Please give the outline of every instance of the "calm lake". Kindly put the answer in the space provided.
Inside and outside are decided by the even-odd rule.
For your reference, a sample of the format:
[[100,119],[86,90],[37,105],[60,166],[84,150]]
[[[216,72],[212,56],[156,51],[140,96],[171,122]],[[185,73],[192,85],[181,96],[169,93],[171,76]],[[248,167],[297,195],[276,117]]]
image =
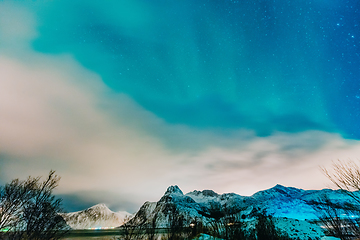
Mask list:
[[70,232],[67,236],[62,239],[65,240],[83,240],[87,239],[96,240],[114,240],[119,239],[121,235],[120,234],[118,229],[110,229],[106,230],[74,230]]

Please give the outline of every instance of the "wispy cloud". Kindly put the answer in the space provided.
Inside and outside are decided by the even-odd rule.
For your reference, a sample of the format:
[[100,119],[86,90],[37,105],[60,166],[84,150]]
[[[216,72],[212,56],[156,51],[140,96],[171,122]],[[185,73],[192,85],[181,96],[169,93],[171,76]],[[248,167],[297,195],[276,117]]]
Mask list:
[[[258,137],[250,131],[244,130],[228,135],[214,131],[198,130],[185,126],[168,124],[142,108],[125,95],[112,93],[102,82],[100,77],[83,68],[69,56],[44,56],[33,52],[28,55],[31,61],[25,61],[8,57],[0,57],[0,69],[2,76],[0,95],[0,151],[5,158],[2,162],[1,172],[4,179],[8,180],[15,177],[24,177],[28,175],[44,175],[50,169],[56,169],[63,178],[59,189],[62,194],[74,194],[78,192],[109,192],[100,197],[114,205],[126,196],[139,204],[146,200],[156,200],[169,184],[178,184],[187,191],[195,189],[212,188],[220,192],[232,191],[247,194],[278,183],[308,188],[320,188],[327,185],[318,168],[319,165],[327,165],[331,160],[356,156],[360,150],[360,144],[356,141],[343,140],[339,135],[318,131],[311,131],[299,133],[284,133],[278,132],[266,137]],[[157,129],[168,137],[173,136],[173,145],[177,142],[184,145],[176,149],[166,145],[160,135],[151,134],[150,127]],[[184,144],[186,140],[202,147],[193,148]]]

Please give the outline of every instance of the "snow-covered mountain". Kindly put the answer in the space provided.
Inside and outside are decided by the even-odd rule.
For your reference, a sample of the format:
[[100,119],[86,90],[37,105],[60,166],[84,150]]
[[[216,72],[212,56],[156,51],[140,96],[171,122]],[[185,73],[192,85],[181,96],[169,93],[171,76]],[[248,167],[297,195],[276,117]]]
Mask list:
[[261,191],[256,193],[251,196],[255,201],[254,205],[258,208],[266,211],[270,215],[277,217],[284,217],[302,220],[308,219],[317,219],[316,213],[311,203],[313,201],[317,201],[325,196],[335,203],[350,203],[357,204],[350,196],[343,192],[339,190],[324,189],[322,190],[304,190],[291,187],[285,187],[280,185],[276,185],[276,186],[267,190]]
[[123,224],[124,220],[127,216],[131,216],[132,215],[125,211],[115,212],[111,211],[105,204],[98,204],[96,205],[84,210],[76,212],[67,213],[61,214],[69,226],[73,229],[84,229],[97,228],[95,229],[102,228],[112,228],[117,227]]
[[140,209],[129,223],[135,225],[141,224],[150,225],[155,223],[157,227],[168,227],[171,216],[174,211],[178,216],[182,216],[184,220],[184,225],[188,225],[197,219],[202,221],[205,224],[212,220],[209,218],[214,208],[226,209],[226,213],[235,213],[241,215],[242,217],[251,219],[251,215],[255,212],[264,212],[270,215],[274,216],[274,223],[280,229],[285,228],[288,234],[292,237],[302,239],[315,239],[325,237],[322,229],[318,226],[310,223],[304,220],[317,219],[316,214],[311,202],[319,200],[319,198],[325,195],[334,202],[339,203],[354,203],[353,199],[343,192],[328,189],[320,190],[305,190],[277,185],[275,187],[262,191],[256,193],[251,196],[243,196],[233,193],[218,194],[211,190],[195,191],[184,194],[178,186],[170,186],[158,202],[146,202]]
[[[349,203],[354,203],[353,199],[345,193],[338,190],[322,189],[324,190],[305,190],[277,185],[275,187],[262,191],[256,193],[251,196],[243,196],[233,193],[219,194],[211,190],[195,191],[184,194],[177,185],[169,187],[158,202],[145,202],[138,211],[128,223],[135,226],[137,225],[157,227],[157,228],[168,227],[173,215],[181,217],[183,225],[188,226],[195,221],[200,221],[205,225],[212,221],[211,217],[216,209],[226,210],[227,214],[232,214],[248,221],[251,225],[255,226],[255,214],[259,212],[264,212],[272,216],[276,227],[280,229],[285,229],[288,235],[295,239],[322,239],[324,236],[323,230],[318,226],[305,220],[317,219],[316,213],[312,205],[312,201],[316,201],[326,195],[332,202],[340,204]],[[63,216],[69,226],[75,229],[104,228],[118,227],[124,224],[124,220],[125,216],[131,216],[126,212],[113,212],[103,204],[99,204],[82,211],[64,214]]]
[[178,186],[170,186],[165,193],[161,199],[157,202],[147,202],[141,207],[129,224],[134,225],[143,224],[151,226],[154,224],[159,228],[165,227],[166,228],[169,221],[169,216],[173,213],[179,216],[184,216],[184,225],[189,225],[191,220],[197,218],[203,218],[204,215],[209,214],[207,209],[203,204],[198,203],[190,197],[183,194],[183,193]]
[[285,217],[303,220],[308,219],[317,219],[316,215],[311,203],[312,201],[316,201],[325,196],[335,203],[350,203],[357,204],[351,197],[340,190],[322,189],[324,190],[304,190],[291,187],[285,187],[281,185],[276,185],[275,187],[262,191],[257,192],[251,196],[243,196],[233,193],[218,194],[211,190],[195,191],[184,194],[177,185],[169,187],[160,201],[156,203],[151,204],[156,205],[157,203],[167,203],[171,202],[179,205],[183,207],[194,207],[201,212],[201,214],[205,213],[214,205],[219,204],[227,207],[228,211],[234,212],[251,206],[267,213],[275,217]]

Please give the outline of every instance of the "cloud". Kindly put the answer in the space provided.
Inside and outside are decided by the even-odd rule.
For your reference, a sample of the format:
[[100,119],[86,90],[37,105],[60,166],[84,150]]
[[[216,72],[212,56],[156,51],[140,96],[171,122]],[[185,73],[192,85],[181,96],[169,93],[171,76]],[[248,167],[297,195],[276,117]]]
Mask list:
[[[200,189],[213,189],[219,192],[236,192],[245,195],[250,195],[256,191],[269,188],[277,184],[308,189],[319,189],[332,186],[321,172],[319,167],[326,167],[331,169],[332,161],[338,159],[351,159],[356,160],[360,152],[360,145],[358,141],[352,140],[344,140],[340,135],[318,131],[308,131],[300,133],[283,133],[279,132],[267,137],[256,137],[245,144],[240,144],[231,148],[217,147],[210,148],[193,157],[191,161],[183,168],[183,172],[192,177],[193,183]],[[177,170],[180,172],[181,167]],[[192,189],[185,189],[189,191]]]
[[[0,84],[0,133],[1,170],[2,182],[17,177],[44,175],[51,169],[55,169],[62,178],[58,193],[80,199],[80,193],[93,199],[108,203],[120,209],[125,205],[132,211],[146,200],[157,201],[169,184],[177,184],[186,191],[197,189],[212,188],[219,192],[237,192],[241,194],[249,194],[276,184],[281,184],[307,188],[320,188],[325,186],[326,179],[322,176],[318,168],[319,165],[328,165],[332,160],[357,156],[360,152],[360,144],[356,141],[344,140],[337,134],[320,131],[308,131],[297,133],[275,132],[267,137],[259,137],[250,130],[242,129],[229,133],[213,130],[200,130],[183,125],[169,124],[142,108],[126,95],[113,93],[104,84],[99,76],[83,68],[70,55],[46,56],[32,52],[25,61],[5,56],[0,56],[0,70],[2,77]],[[167,146],[164,142],[172,137],[171,144]],[[172,147],[177,143],[181,144],[179,148]]]
[[[213,189],[219,192],[235,192],[245,195],[278,184],[307,188],[323,188],[326,184],[326,179],[318,169],[319,165],[328,166],[332,159],[356,158],[360,152],[360,145],[358,141],[345,140],[337,134],[318,130],[308,130],[283,132],[276,128],[261,137],[248,125],[234,129],[200,128],[177,122],[165,121],[136,102],[130,95],[115,92],[105,85],[101,76],[85,67],[71,54],[42,54],[31,49],[29,42],[38,35],[36,18],[26,9],[1,3],[0,12],[6,10],[6,18],[0,17],[0,39],[4,41],[0,48],[0,181],[5,182],[18,177],[45,175],[52,168],[62,177],[58,191],[66,199],[91,204],[103,201],[120,210],[135,211],[137,206],[148,200],[157,201],[169,185],[178,184],[185,192],[197,189]],[[305,119],[299,119],[292,115],[279,119],[289,124],[312,125]],[[214,102],[220,112],[224,107],[232,111],[232,106],[215,98],[204,100]],[[20,33],[11,30],[10,25],[18,28]],[[212,115],[214,121],[223,116]],[[191,110],[195,113],[198,106],[194,105]],[[11,21],[15,16],[16,22]]]
[[[138,171],[141,175],[150,177],[148,171],[154,174],[160,170],[162,165],[166,165],[166,160],[157,158],[167,158],[166,150],[161,147],[157,140],[133,128],[129,128],[126,118],[112,118],[107,103],[107,90],[98,76],[83,69],[68,56],[60,56],[54,58],[33,54],[31,61],[25,63],[19,60],[4,57],[0,57],[0,70],[2,74],[2,80],[0,84],[0,109],[1,113],[0,126],[0,138],[1,154],[13,158],[1,169],[7,177],[13,177],[18,172],[35,174],[39,171],[52,168],[57,169],[64,179],[64,188],[74,190],[100,188],[105,184],[109,188],[122,187],[121,179],[128,180]],[[130,100],[120,94],[116,98],[116,106],[119,115],[127,115],[136,110],[130,108],[129,104]],[[140,182],[143,178],[132,179],[133,183]],[[88,181],[82,178],[88,176]],[[133,187],[123,186],[129,189]]]

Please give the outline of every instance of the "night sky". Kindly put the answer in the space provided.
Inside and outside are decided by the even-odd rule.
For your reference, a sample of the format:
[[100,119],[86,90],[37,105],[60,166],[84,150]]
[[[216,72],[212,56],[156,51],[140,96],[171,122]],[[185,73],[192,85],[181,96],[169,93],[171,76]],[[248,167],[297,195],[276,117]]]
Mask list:
[[357,0],[195,0],[170,1],[162,0],[112,0],[106,1],[55,0],[51,1],[0,1],[0,184],[15,178],[45,175],[53,168],[62,179],[56,193],[64,199],[64,205],[68,211],[78,210],[103,201],[114,210],[136,211],[143,202],[158,200],[169,185],[177,184],[184,192],[195,190],[212,189],[219,193],[230,192],[246,195],[280,184],[308,189],[318,189],[331,186],[320,170],[320,166],[330,166],[333,160],[359,159],[360,153],[360,4]]

